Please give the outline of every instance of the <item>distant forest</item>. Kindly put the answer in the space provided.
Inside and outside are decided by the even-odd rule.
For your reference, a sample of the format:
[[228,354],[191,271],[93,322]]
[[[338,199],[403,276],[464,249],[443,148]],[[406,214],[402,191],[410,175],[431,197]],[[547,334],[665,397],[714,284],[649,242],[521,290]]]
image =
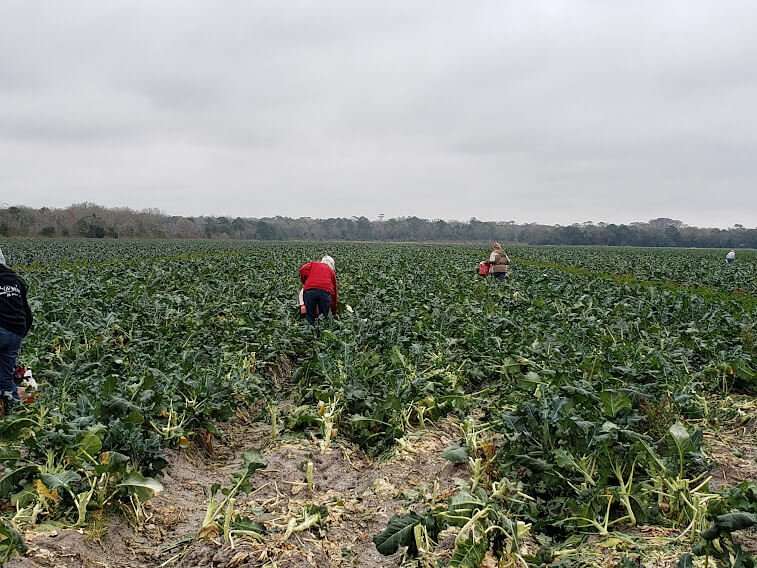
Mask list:
[[757,248],[757,229],[736,225],[729,229],[691,227],[673,219],[661,218],[628,224],[612,224],[588,222],[566,226],[531,223],[498,222],[430,220],[413,217],[373,220],[363,217],[318,219],[277,217],[266,218],[216,217],[187,217],[166,215],[156,210],[137,211],[125,208],[107,208],[85,202],[62,209],[45,208],[36,209],[20,206],[0,208],[0,236],[11,237],[160,238],[335,241],[344,240],[362,241],[485,242],[494,239],[507,243],[567,245],[587,245],[746,248]]

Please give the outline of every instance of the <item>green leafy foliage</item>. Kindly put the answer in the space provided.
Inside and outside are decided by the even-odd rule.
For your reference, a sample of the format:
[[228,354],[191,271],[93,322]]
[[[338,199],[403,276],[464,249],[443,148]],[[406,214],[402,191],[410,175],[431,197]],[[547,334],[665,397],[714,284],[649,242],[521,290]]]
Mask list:
[[486,553],[489,547],[489,542],[485,539],[481,539],[477,540],[469,539],[457,545],[449,564],[450,568],[480,568]]
[[391,555],[395,553],[402,547],[409,547],[411,551],[415,551],[415,545],[414,530],[415,526],[422,524],[424,519],[418,515],[412,512],[405,515],[394,515],[390,520],[385,529],[380,533],[373,537],[373,541],[378,551],[384,555]]
[[702,556],[715,559],[718,566],[730,568],[754,568],[757,564],[753,556],[734,540],[732,533],[757,527],[757,516],[749,513],[739,512],[735,512],[716,516],[711,526],[701,533],[701,540],[693,549],[691,553],[684,554],[679,560],[678,566],[693,566],[693,556]]
[[0,563],[4,563],[10,560],[15,554],[22,554],[26,552],[27,548],[22,537],[17,530],[4,520],[0,519]]
[[465,447],[457,446],[451,446],[442,453],[442,457],[447,460],[454,464],[460,464],[467,463],[469,458],[468,452]]
[[732,511],[740,511],[757,515],[757,481],[743,481],[737,485],[727,488],[721,495],[721,499],[713,503],[710,509],[710,514],[713,516],[723,515]]
[[[476,522],[502,541],[522,523],[557,541],[586,532],[643,523],[687,527],[693,516],[670,505],[669,486],[706,491],[706,459],[700,450],[702,435],[690,422],[707,414],[702,395],[753,389],[756,364],[754,330],[757,307],[742,294],[757,282],[754,262],[741,254],[736,266],[724,267],[721,251],[691,251],[518,247],[513,250],[514,277],[500,285],[473,274],[484,251],[476,247],[391,245],[149,241],[96,243],[22,240],[12,242],[16,267],[29,282],[36,323],[25,343],[22,361],[32,367],[42,386],[37,402],[0,421],[0,499],[44,499],[44,492],[58,491],[58,501],[49,496],[44,518],[75,522],[89,492],[89,508],[103,506],[111,493],[123,501],[155,493],[168,449],[207,436],[242,408],[261,409],[281,396],[291,399],[293,409],[281,420],[287,428],[319,430],[327,407],[333,431],[375,456],[390,450],[409,431],[453,413],[463,418],[473,411],[503,441],[489,453],[462,444],[444,453],[451,462],[476,468],[476,481],[453,503],[414,520],[408,534],[399,526],[380,541],[384,550],[415,547],[415,526],[434,536],[444,524],[461,528],[476,514],[487,510]],[[298,288],[297,265],[326,252],[337,259],[342,300],[354,308],[323,324],[319,336],[300,320],[294,304]],[[502,505],[491,486],[492,479],[523,483],[532,500]],[[250,456],[230,488],[245,491],[262,459]],[[503,551],[494,537],[487,540],[490,550]],[[460,542],[483,543],[478,534]],[[228,497],[218,487],[212,498]]]

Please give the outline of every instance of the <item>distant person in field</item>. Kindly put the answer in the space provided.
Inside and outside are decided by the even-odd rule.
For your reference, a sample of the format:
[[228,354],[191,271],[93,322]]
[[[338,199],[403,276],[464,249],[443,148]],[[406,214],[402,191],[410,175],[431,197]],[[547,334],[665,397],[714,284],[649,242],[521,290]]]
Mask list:
[[325,317],[330,314],[336,314],[338,303],[338,288],[335,269],[335,260],[330,256],[326,255],[318,262],[307,262],[300,267],[299,273],[303,288],[303,301],[305,306],[307,320],[313,326],[319,316]]
[[730,264],[735,262],[736,256],[735,250],[731,250],[727,253],[726,258],[726,263]]
[[18,393],[14,379],[17,364],[17,360],[22,341],[32,327],[33,317],[27,299],[27,287],[25,282],[12,270],[8,267],[4,255],[0,249],[0,416],[6,415],[19,400]]
[[508,276],[510,268],[510,259],[503,249],[501,244],[495,241],[493,241],[491,245],[492,250],[488,260],[489,268],[489,275],[498,280],[505,280]]

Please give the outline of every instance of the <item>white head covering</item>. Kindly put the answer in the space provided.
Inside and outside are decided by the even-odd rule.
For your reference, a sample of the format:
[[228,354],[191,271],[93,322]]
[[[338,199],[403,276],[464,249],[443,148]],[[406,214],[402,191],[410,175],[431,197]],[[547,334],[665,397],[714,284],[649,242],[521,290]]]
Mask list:
[[5,258],[3,254],[2,249],[0,249],[0,265],[8,266],[7,265]]
[[321,260],[322,263],[326,264],[333,270],[335,270],[335,261],[331,256],[327,255],[325,255]]

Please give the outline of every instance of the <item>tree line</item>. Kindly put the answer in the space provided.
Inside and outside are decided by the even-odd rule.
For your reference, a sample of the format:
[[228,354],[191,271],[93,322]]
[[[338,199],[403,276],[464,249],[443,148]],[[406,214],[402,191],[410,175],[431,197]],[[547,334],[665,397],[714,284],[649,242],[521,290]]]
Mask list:
[[691,227],[675,219],[659,218],[644,222],[621,224],[585,222],[566,226],[532,223],[520,224],[513,222],[485,222],[474,218],[467,221],[430,220],[414,217],[373,220],[363,217],[318,219],[281,217],[255,218],[202,216],[198,217],[170,216],[155,210],[134,210],[126,208],[106,208],[89,202],[60,209],[16,206],[0,209],[0,236],[11,237],[159,238],[332,241],[344,240],[371,241],[480,242],[493,239],[508,243],[519,243],[537,245],[580,245],[757,248],[757,229],[736,225],[728,229]]

